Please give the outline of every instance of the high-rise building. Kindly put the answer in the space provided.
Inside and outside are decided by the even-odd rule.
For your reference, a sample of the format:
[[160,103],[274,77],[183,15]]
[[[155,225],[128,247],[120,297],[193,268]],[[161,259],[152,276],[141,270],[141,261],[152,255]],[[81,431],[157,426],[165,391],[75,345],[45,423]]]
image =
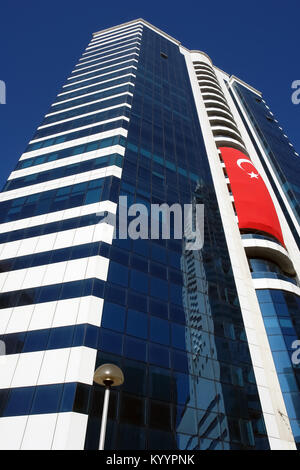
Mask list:
[[[258,90],[218,68],[204,52],[188,50],[175,39],[144,20],[140,19],[95,33],[7,181],[0,195],[0,337],[3,354],[0,358],[0,448],[7,449],[98,449],[104,391],[92,381],[95,368],[104,362],[120,365],[126,378],[121,388],[111,390],[106,449],[202,449],[295,449],[300,446],[300,358],[298,340],[300,333],[300,235],[300,159]],[[204,244],[195,250],[188,243],[193,234],[191,225],[184,238],[118,236],[119,213],[135,204],[148,209],[156,204],[204,206]],[[137,212],[127,212],[131,222]],[[165,213],[157,218],[165,222]]]

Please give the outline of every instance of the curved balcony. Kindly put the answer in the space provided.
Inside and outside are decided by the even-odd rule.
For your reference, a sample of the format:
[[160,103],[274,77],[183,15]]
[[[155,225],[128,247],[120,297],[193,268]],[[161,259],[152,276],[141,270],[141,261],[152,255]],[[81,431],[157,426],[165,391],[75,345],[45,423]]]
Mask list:
[[233,130],[227,126],[221,126],[217,125],[219,126],[211,126],[212,131],[214,136],[217,137],[222,137],[226,139],[227,137],[232,138],[236,140],[241,144],[243,145],[243,141],[239,133],[235,130]]
[[226,118],[222,117],[214,116],[209,116],[210,125],[215,127],[220,126],[229,128],[236,132],[238,132],[237,125],[236,127],[235,123]]
[[245,154],[248,155],[248,153],[246,149],[243,144],[240,143],[240,141],[234,138],[225,136],[215,136],[214,138],[216,145],[218,148],[223,147],[230,147],[239,150]]
[[[227,112],[230,113],[230,110],[227,104],[226,105],[214,99],[208,99],[210,100],[205,100],[204,103],[206,108],[216,108]],[[208,113],[208,110],[207,111]]]
[[204,86],[200,86],[201,93],[211,93],[216,94],[224,99],[225,99],[222,90],[218,89],[217,86],[214,87],[210,85],[206,85]]
[[218,83],[218,81],[215,75],[212,71],[204,69],[200,69],[202,70],[195,70],[197,77],[204,76],[202,77],[207,77],[207,79],[211,79]]
[[256,236],[256,234],[253,234],[253,238],[246,238],[247,234],[242,236],[242,241],[246,254],[248,258],[260,258],[269,260],[277,264],[286,275],[295,276],[296,274],[293,264],[286,249],[278,242],[265,238],[267,237],[262,238],[262,236]]
[[252,279],[275,279],[282,280],[288,282],[290,282],[295,285],[299,287],[299,283],[298,283],[296,278],[292,278],[288,276],[282,274],[270,272],[253,272],[251,273]]
[[194,63],[194,68],[196,71],[201,70],[207,70],[213,73],[214,73],[213,68],[207,64],[203,64],[195,65]]
[[205,92],[202,92],[202,96],[204,100],[206,100],[213,99],[226,105],[227,106],[228,106],[227,102],[223,94],[220,93],[215,90],[211,91]]
[[206,109],[209,118],[212,117],[216,116],[217,117],[223,117],[227,119],[229,119],[234,123],[235,123],[234,119],[231,113],[222,109],[221,109],[218,107],[210,107]]
[[206,86],[213,87],[218,90],[223,92],[220,86],[221,85],[219,85],[213,81],[206,79],[202,79],[204,80],[198,80],[198,83],[200,87],[201,88]]

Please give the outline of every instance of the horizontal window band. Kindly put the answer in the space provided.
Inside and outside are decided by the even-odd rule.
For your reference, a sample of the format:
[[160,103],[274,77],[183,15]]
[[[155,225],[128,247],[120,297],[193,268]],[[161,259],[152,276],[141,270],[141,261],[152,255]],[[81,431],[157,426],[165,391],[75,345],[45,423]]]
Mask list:
[[[76,185],[88,182],[91,180],[97,180],[101,178],[108,178],[113,176],[121,180],[122,174],[122,168],[123,164],[117,166],[116,164],[108,166],[102,162],[97,165],[98,167],[91,170],[78,173],[74,168],[72,170],[77,172],[75,174],[63,176],[40,183],[23,186],[13,190],[0,193],[0,202],[8,201],[12,201],[18,198],[31,195],[31,196],[52,190],[63,188],[72,184]],[[89,159],[82,162],[90,162],[96,159]],[[57,168],[63,170],[66,165],[64,165]],[[119,162],[119,159],[115,159],[114,162]],[[120,151],[121,160],[123,158]]]
[[108,41],[104,41],[92,44],[88,44],[88,45],[85,50],[85,52],[81,55],[85,57],[85,54],[94,52],[96,50],[105,50],[110,48],[115,45],[119,45],[124,43],[125,41],[137,39],[141,39],[142,37],[142,33],[141,31],[137,31],[133,33],[126,36],[121,37],[113,39],[111,39]]
[[74,77],[69,78],[68,80],[73,80],[68,82],[67,83],[64,87],[69,87],[69,84],[80,83],[85,82],[96,76],[101,76],[106,75],[118,69],[118,67],[124,67],[130,65],[136,65],[138,62],[138,55],[136,54],[132,54],[133,58],[130,58],[121,62],[118,62],[117,65],[108,67],[108,66],[104,67],[100,67],[93,71],[88,71]]
[[92,63],[95,61],[105,59],[109,60],[111,58],[117,58],[121,56],[123,54],[129,51],[136,50],[140,51],[140,42],[137,40],[133,40],[131,44],[126,45],[119,48],[114,47],[110,50],[94,54],[94,59],[93,56],[92,56],[83,62],[81,58],[79,62],[79,63],[75,65],[75,67],[74,71],[76,71],[82,69],[88,64]]
[[72,72],[71,78],[80,76],[87,73],[91,72],[98,67],[102,65],[109,66],[118,64],[124,59],[129,60],[127,59],[134,58],[138,59],[139,53],[139,49],[137,46],[123,51],[118,54],[115,54],[115,57],[111,57],[105,56],[94,59],[91,63],[87,65],[83,64],[84,66],[80,68],[75,68]]
[[100,47],[95,48],[88,51],[84,52],[79,60],[80,64],[85,62],[80,62],[86,60],[88,60],[93,57],[97,54],[105,54],[114,50],[120,49],[120,48],[129,46],[130,45],[134,42],[139,44],[140,45],[142,37],[138,35],[119,42],[114,44],[110,44],[106,46]]
[[[78,69],[72,72],[72,75],[67,80],[72,80],[77,78],[82,77],[86,78],[86,75],[91,74],[99,70],[108,70],[112,67],[123,64],[129,60],[134,59],[138,59],[139,54],[136,50],[135,52],[123,53],[117,58],[102,61],[100,58],[98,62],[83,69]],[[124,61],[121,59],[125,59]]]
[[113,40],[108,41],[96,44],[92,46],[88,46],[85,50],[85,52],[81,55],[85,57],[89,54],[92,53],[96,50],[100,50],[99,49],[103,50],[111,47],[114,45],[118,45],[124,44],[124,43],[133,39],[140,39],[142,35],[142,32],[137,32],[133,33],[121,38],[117,38]]
[[82,81],[79,83],[68,86],[68,88],[63,87],[61,93],[57,96],[61,96],[69,93],[78,89],[90,86],[97,83],[106,81],[107,82],[113,79],[116,79],[121,77],[126,73],[133,73],[136,71],[136,67],[131,66],[121,67],[118,71],[112,73],[104,74],[98,76],[92,79],[90,79],[86,81]]
[[[115,129],[120,127],[128,130],[128,121],[122,118],[103,124],[97,124],[93,126],[83,129],[75,131],[71,133],[54,137],[38,142],[33,143],[28,145],[25,153],[43,148],[54,145],[84,137],[87,137],[96,134]],[[123,113],[125,111],[123,108]]]
[[98,326],[87,324],[82,324],[36,330],[0,335],[0,340],[4,341],[6,348],[6,355],[20,354],[33,352],[84,346],[95,349],[98,349]]
[[61,121],[69,122],[69,120],[74,119],[79,119],[85,115],[99,110],[104,109],[121,104],[126,103],[124,102],[130,103],[132,98],[128,90],[122,93],[118,93],[119,96],[115,97],[107,97],[98,101],[94,103],[87,103],[82,106],[78,107],[55,114],[53,114],[45,118],[42,123],[38,128],[38,132],[43,129],[44,129],[47,124],[47,129],[53,129],[53,126],[59,125]]
[[65,219],[58,221],[26,228],[12,231],[8,232],[0,233],[0,244],[12,242],[29,238],[37,237],[54,233],[62,232],[68,230],[94,225],[98,224],[102,219],[102,218],[107,216],[108,212],[105,211],[102,216],[95,213],[85,215],[78,217],[74,217],[69,219]]
[[[95,256],[99,255],[100,256],[107,257],[109,250],[109,245],[105,242],[93,242],[95,243],[90,243],[72,246],[71,247],[54,250],[46,251],[39,253],[34,253],[29,255],[16,257],[10,259],[0,260],[0,273],[9,272],[16,270],[46,265],[50,264]],[[105,217],[103,215],[101,221]]]
[[129,30],[138,26],[143,28],[143,23],[139,21],[136,21],[126,25],[113,27],[108,29],[109,30],[104,30],[93,33],[93,39],[104,37],[105,37],[112,34],[116,34],[120,32]]
[[123,136],[117,135],[116,136],[103,139],[91,142],[73,147],[66,148],[58,151],[49,153],[19,161],[15,169],[18,170],[27,168],[63,159],[69,157],[77,155],[83,154],[101,149],[107,148],[116,145],[126,146],[126,140]]
[[125,49],[134,45],[140,47],[141,43],[141,39],[139,38],[133,38],[128,41],[124,42],[123,45],[114,45],[113,44],[111,48],[106,48],[105,50],[101,50],[101,47],[99,50],[91,51],[90,55],[86,56],[82,56],[79,60],[78,64],[75,66],[81,66],[85,64],[91,62],[89,61],[95,57],[107,57],[108,55],[112,55],[117,52],[127,50]]
[[[112,97],[117,94],[128,91],[133,93],[134,89],[134,83],[126,83],[126,84],[113,87],[103,91],[97,92],[93,92],[88,94],[84,94],[84,96],[62,103],[50,108],[50,112],[46,116],[54,115],[54,113],[59,114],[60,111],[66,111],[70,108],[84,104],[88,104],[89,101],[98,100],[98,99]],[[131,81],[128,78],[126,81],[127,82]]]
[[79,397],[91,389],[90,385],[74,382],[66,383],[23,387],[0,390],[0,417],[33,415],[38,414],[58,413],[76,411],[76,402],[78,401],[75,396]]
[[121,31],[108,34],[104,36],[97,37],[93,37],[89,43],[89,47],[93,46],[94,45],[98,45],[110,42],[110,41],[123,39],[125,37],[131,35],[135,33],[142,33],[143,29],[141,26],[136,26],[129,29]]
[[131,66],[135,71],[138,61],[136,60],[132,60],[120,65],[111,68],[111,71],[106,70],[105,73],[100,73],[96,72],[88,78],[82,79],[75,82],[63,86],[63,90],[68,92],[81,87],[87,85],[94,83],[99,80],[100,77],[103,77],[103,79],[118,77],[121,72],[130,68]]
[[130,112],[130,105],[127,104],[125,96],[122,99],[120,103],[115,105],[114,107],[108,110],[104,110],[84,117],[80,117],[70,121],[63,123],[56,124],[48,128],[42,129],[37,131],[33,137],[31,143],[39,139],[44,139],[47,137],[52,135],[53,137],[57,134],[62,134],[77,128],[97,123],[101,124],[101,121],[106,121],[118,117],[123,116],[128,116]]
[[105,80],[96,81],[96,83],[91,85],[85,86],[76,90],[70,92],[64,93],[57,95],[55,103],[53,103],[50,109],[55,109],[57,104],[60,105],[60,102],[63,106],[64,102],[70,101],[77,97],[84,97],[90,93],[100,90],[104,89],[111,88],[120,84],[122,84],[128,81],[129,82],[134,83],[135,75],[129,72],[116,78]]
[[111,155],[103,156],[85,161],[72,164],[33,174],[19,178],[14,179],[7,182],[3,190],[5,192],[54,180],[84,173],[98,169],[113,166],[117,166],[122,169],[123,157],[117,154],[113,154]]
[[55,284],[33,288],[26,289],[17,291],[13,291],[0,294],[0,309],[22,306],[68,299],[88,296],[92,295],[103,299],[104,293],[105,282],[96,278],[83,279],[84,280]]
[[93,180],[86,182],[70,185],[60,188],[21,197],[0,203],[0,223],[4,223],[35,216],[86,205],[98,202],[102,200],[109,200],[113,202],[117,202],[120,184],[120,179],[113,176]]
[[138,55],[139,53],[140,48],[136,45],[134,46],[126,49],[118,53],[97,57],[87,62],[82,64],[82,63],[78,64],[74,70],[72,71],[72,75],[78,73],[82,71],[86,71],[91,70],[96,67],[102,64],[108,64],[116,60],[121,59],[124,57],[128,57],[129,55],[134,54]]

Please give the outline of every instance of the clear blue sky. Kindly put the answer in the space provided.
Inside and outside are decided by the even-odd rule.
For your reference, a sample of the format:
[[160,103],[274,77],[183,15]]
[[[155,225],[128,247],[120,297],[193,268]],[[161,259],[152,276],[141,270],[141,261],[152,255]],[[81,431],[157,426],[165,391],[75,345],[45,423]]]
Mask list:
[[209,54],[215,64],[228,73],[236,75],[263,92],[265,99],[296,149],[300,154],[300,105],[293,105],[291,99],[291,83],[295,80],[300,80],[299,41],[300,21],[300,2],[292,0],[282,2],[271,0],[228,1],[214,0],[196,1],[146,0],[48,0],[2,0],[0,10],[0,55],[0,79],[7,83],[7,104],[0,107],[0,186],[4,183],[65,80],[70,73],[90,39],[93,32],[141,17],[178,39],[188,48],[202,50]]

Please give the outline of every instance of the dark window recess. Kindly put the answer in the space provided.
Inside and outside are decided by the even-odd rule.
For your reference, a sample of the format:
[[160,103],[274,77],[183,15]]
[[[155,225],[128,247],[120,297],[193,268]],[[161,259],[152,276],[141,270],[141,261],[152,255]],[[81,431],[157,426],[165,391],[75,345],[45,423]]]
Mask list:
[[168,58],[167,54],[163,53],[162,51],[160,54],[162,58],[167,59]]
[[266,115],[266,119],[269,121],[273,122],[274,120],[275,119],[270,116]]

